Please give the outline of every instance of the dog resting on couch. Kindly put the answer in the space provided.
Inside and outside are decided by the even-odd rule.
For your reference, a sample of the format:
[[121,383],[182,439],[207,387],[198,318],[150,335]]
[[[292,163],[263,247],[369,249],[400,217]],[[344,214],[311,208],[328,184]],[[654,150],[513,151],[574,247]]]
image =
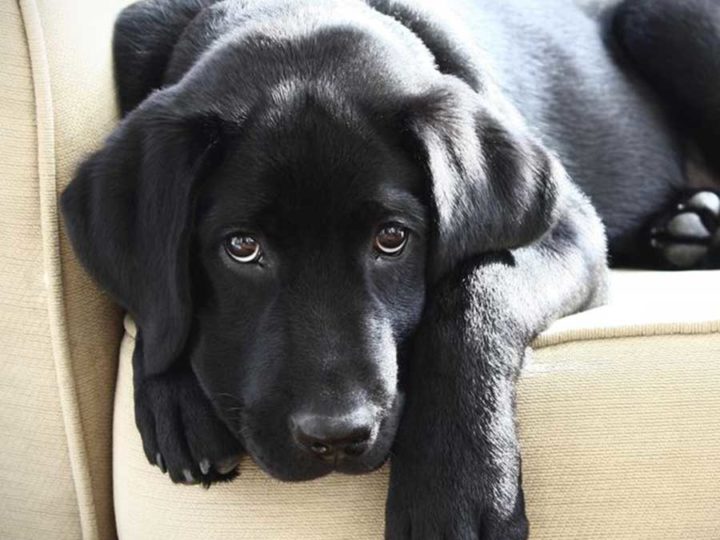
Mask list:
[[118,88],[124,119],[101,149],[84,162],[61,200],[73,247],[91,275],[135,318],[139,334],[133,362],[136,420],[148,459],[176,482],[208,484],[233,478],[239,454],[246,453],[269,474],[283,480],[308,480],[334,471],[357,474],[375,470],[392,454],[386,528],[387,538],[519,539],[528,537],[514,417],[515,382],[530,341],[554,319],[600,304],[606,291],[607,251],[615,264],[684,269],[718,266],[720,199],[710,180],[720,169],[720,4],[717,0],[628,0],[616,5],[580,7],[569,0],[452,0],[434,8],[407,0],[146,0],[128,7],[117,21],[114,47]]

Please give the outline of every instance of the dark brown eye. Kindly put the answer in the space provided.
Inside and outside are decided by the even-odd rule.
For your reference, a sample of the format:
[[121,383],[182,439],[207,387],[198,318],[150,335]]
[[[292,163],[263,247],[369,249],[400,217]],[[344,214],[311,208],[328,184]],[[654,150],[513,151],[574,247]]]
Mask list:
[[408,233],[406,228],[398,224],[391,223],[383,226],[376,235],[374,243],[374,247],[376,251],[384,255],[394,256],[401,253],[407,242]]
[[229,236],[225,242],[225,249],[229,256],[236,261],[242,263],[253,263],[258,261],[262,255],[262,251],[259,242],[253,237],[243,234]]

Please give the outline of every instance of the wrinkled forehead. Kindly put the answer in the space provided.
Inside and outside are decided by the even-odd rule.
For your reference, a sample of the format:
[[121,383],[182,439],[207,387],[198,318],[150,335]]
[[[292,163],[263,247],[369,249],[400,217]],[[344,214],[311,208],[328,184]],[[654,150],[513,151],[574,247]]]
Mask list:
[[210,226],[229,221],[251,225],[262,224],[291,231],[297,228],[319,230],[380,219],[397,214],[423,225],[425,220],[424,185],[420,167],[391,137],[372,126],[353,111],[334,110],[308,101],[289,107],[268,109],[248,119],[238,134],[225,141],[222,160],[206,183],[202,193]]

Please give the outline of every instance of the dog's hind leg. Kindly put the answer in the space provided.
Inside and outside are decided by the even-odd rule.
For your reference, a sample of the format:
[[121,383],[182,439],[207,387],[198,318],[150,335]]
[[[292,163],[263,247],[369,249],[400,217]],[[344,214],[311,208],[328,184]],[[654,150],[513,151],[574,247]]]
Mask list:
[[[633,68],[658,94],[665,103],[677,126],[700,152],[699,158],[712,177],[720,178],[720,0],[625,0],[616,7],[612,16],[612,33],[625,58]],[[679,269],[720,267],[720,186],[704,183],[707,187],[699,189],[689,185],[668,208],[662,209],[648,228],[647,241],[640,259],[654,266]]]
[[625,0],[616,8],[612,18],[612,33],[624,55],[635,70],[647,81],[666,103],[680,126],[698,146],[708,164],[716,174],[720,174],[720,0]]

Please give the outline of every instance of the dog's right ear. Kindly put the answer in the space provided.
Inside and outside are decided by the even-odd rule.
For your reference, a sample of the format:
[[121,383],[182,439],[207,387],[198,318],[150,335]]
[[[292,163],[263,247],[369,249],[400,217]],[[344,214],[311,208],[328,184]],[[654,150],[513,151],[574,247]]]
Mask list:
[[130,114],[107,140],[105,146],[84,162],[62,196],[61,205],[67,231],[80,261],[99,284],[106,290],[134,317],[144,342],[144,372],[149,375],[165,371],[181,353],[186,341],[191,321],[191,298],[188,256],[195,181],[217,144],[219,128],[211,120],[181,118],[171,113],[162,93],[157,93]]

